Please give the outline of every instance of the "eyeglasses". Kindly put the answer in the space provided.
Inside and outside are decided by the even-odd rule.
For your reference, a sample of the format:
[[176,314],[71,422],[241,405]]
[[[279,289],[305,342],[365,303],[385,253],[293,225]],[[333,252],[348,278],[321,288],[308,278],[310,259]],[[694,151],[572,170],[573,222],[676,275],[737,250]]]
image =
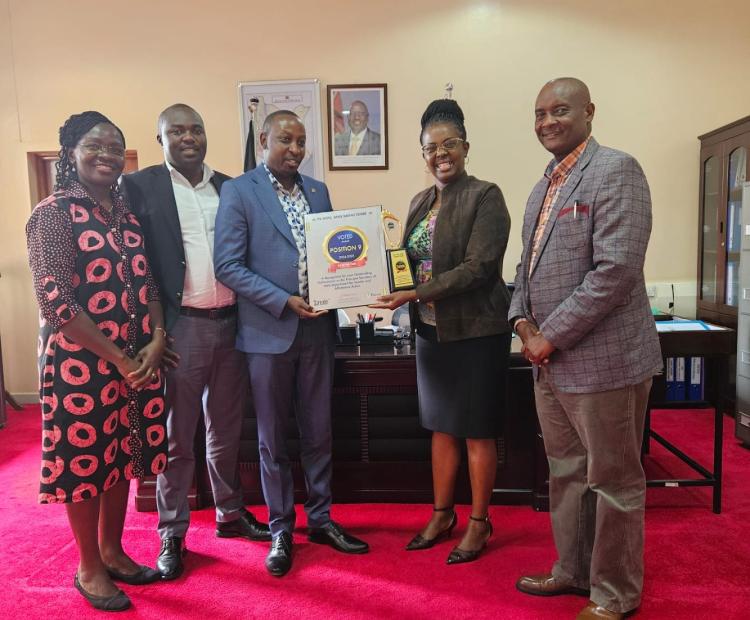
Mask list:
[[439,145],[432,143],[426,144],[421,147],[421,149],[424,155],[433,155],[441,148],[448,152],[452,152],[465,142],[462,138],[449,138]]
[[94,143],[86,143],[80,145],[81,149],[90,154],[99,154],[106,153],[113,156],[122,158],[125,154],[125,150],[123,147],[116,145],[105,145]]

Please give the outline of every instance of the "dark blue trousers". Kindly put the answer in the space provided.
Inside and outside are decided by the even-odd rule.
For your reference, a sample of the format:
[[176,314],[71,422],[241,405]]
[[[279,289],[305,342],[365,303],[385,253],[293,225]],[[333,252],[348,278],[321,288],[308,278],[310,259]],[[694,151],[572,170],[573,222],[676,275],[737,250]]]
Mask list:
[[279,354],[247,353],[253,400],[258,423],[258,429],[262,487],[269,510],[269,523],[272,535],[276,536],[284,531],[291,533],[295,524],[293,479],[286,441],[288,425],[296,419],[300,437],[300,459],[305,478],[308,496],[305,506],[309,527],[318,527],[330,522],[331,489],[331,402],[334,364],[334,335],[329,317],[300,321],[294,341],[287,352]]

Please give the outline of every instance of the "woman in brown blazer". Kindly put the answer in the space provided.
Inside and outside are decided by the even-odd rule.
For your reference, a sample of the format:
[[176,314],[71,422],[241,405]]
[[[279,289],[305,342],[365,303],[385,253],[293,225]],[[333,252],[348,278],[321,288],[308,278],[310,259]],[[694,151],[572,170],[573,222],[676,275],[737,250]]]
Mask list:
[[432,431],[433,515],[426,527],[409,542],[407,550],[427,549],[443,538],[449,538],[457,522],[454,501],[455,482],[460,460],[462,442],[466,443],[472,495],[472,510],[468,526],[459,544],[449,553],[448,564],[475,561],[493,533],[488,511],[497,465],[496,437],[501,428],[505,404],[505,381],[512,329],[506,320],[510,296],[502,277],[502,262],[510,231],[510,217],[499,186],[466,174],[465,163],[469,149],[462,110],[454,100],[444,99],[432,102],[422,116],[421,146],[424,160],[436,183],[412,199],[403,240],[416,275],[417,286],[415,290],[397,292],[381,297],[377,307],[394,309],[408,302],[416,339],[417,372],[421,425]]

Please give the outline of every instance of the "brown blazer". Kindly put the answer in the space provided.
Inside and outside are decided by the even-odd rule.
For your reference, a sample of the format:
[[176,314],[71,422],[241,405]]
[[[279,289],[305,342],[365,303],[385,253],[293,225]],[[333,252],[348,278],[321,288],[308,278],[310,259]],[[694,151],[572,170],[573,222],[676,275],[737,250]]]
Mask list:
[[[502,276],[503,259],[510,232],[510,216],[499,186],[465,174],[443,190],[441,207],[438,213],[433,238],[433,271],[431,281],[417,285],[416,293],[421,302],[434,301],[438,339],[445,342],[505,333],[511,331],[507,318],[510,296]],[[436,197],[436,187],[432,186],[417,194],[411,202],[404,235],[404,244],[415,227],[425,217]],[[413,326],[416,319],[416,307],[413,303],[410,310]]]

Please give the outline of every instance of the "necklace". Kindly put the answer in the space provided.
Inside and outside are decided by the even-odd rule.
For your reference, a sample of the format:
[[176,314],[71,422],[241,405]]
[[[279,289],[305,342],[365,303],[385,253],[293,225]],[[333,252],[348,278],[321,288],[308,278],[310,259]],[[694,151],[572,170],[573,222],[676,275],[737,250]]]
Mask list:
[[428,212],[428,216],[431,218],[437,214],[441,207],[441,197],[439,193],[436,198]]

